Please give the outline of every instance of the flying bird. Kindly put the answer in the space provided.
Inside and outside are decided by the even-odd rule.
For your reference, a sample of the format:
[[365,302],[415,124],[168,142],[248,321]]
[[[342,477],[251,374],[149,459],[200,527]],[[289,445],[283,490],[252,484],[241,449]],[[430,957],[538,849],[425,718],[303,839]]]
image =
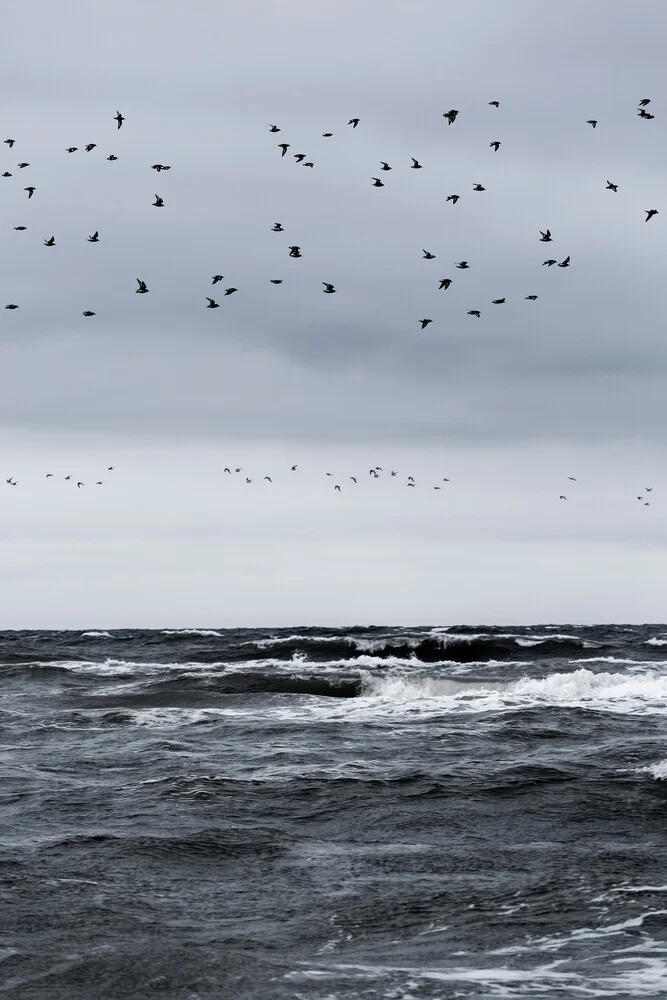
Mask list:
[[549,259],[544,261],[542,266],[552,266],[558,262],[554,259]]
[[19,308],[17,304],[10,303],[5,306],[5,309],[12,310],[18,309]]
[[618,185],[607,180],[606,183],[606,189],[613,190],[611,191],[617,192],[618,190]]
[[506,302],[505,298],[498,298],[500,299],[496,299],[492,300],[492,304],[502,304]]
[[264,476],[264,480],[265,480],[271,483],[272,481],[271,477],[267,476]]
[[453,124],[459,114],[458,110],[453,109],[443,114],[443,117],[447,117],[449,125]]
[[533,294],[525,296],[525,299],[528,300],[534,301],[538,299],[538,295]]
[[435,255],[425,250],[423,250],[423,259],[435,259]]
[[77,488],[79,488],[85,485],[83,482],[77,482]]
[[289,257],[301,257],[302,255],[300,251],[300,246],[293,246],[289,248]]
[[598,120],[587,120],[587,122],[586,123],[590,125],[594,128],[596,128],[598,122],[596,121]]
[[113,154],[110,154],[106,159],[109,161],[114,161],[118,159],[118,157]]
[[231,287],[226,289],[225,290],[225,296],[228,296],[239,290],[235,287]]
[[5,140],[4,139],[4,143],[8,144],[9,148],[12,148],[15,143],[15,139],[11,139],[9,138]]
[[95,242],[99,242],[99,233],[100,232],[96,231],[93,235],[88,237],[88,242],[95,243]]
[[155,207],[162,207],[164,206],[164,202],[162,198],[158,195],[157,194],[155,195],[156,201],[151,204]]
[[82,315],[85,317],[90,317],[96,315],[94,311],[86,310],[87,311],[83,311]]
[[136,279],[139,287],[135,291],[136,294],[143,294],[149,292],[149,290],[147,287],[146,282],[140,279]]
[[383,161],[379,161],[381,162],[381,169],[384,171],[388,171],[392,169],[387,162]]
[[333,133],[323,133],[322,136],[325,137],[332,137]]
[[283,144],[278,144],[279,148],[282,148],[282,152],[281,156],[284,157],[286,154],[288,148],[289,148],[290,144],[286,143],[281,143]]
[[47,240],[43,241],[45,246],[54,246],[55,244],[55,239],[53,235],[52,237]]
[[384,183],[378,178],[374,177],[372,178],[373,182],[373,186],[377,187],[381,187],[385,186]]
[[14,229],[18,231],[24,231],[28,228],[27,227],[19,225],[20,226],[15,226]]
[[282,130],[281,129],[272,123],[269,127],[270,132],[275,133],[276,133]]
[[439,286],[439,290],[443,289],[447,290],[452,283],[452,279],[444,278],[446,279],[440,279]]
[[472,315],[478,318],[480,318],[481,314],[479,310],[471,310],[466,314],[471,315]]
[[28,199],[30,199],[36,189],[34,186],[29,186],[23,189],[28,192]]
[[355,128],[356,128],[359,123],[360,119],[356,118],[354,118],[349,120],[348,125],[352,125],[354,129]]
[[473,190],[478,191],[486,191],[485,187],[478,183],[477,183],[473,185]]
[[335,485],[334,489],[336,490],[334,491],[341,491],[341,487],[339,485]]
[[412,158],[412,163],[411,168],[414,169],[421,169],[422,165],[418,162],[418,160],[413,157]]
[[92,149],[96,148],[96,144],[94,143],[90,143],[85,146],[85,151],[88,152],[92,151]]
[[450,202],[450,201],[455,205],[461,197],[458,195],[454,194],[452,195],[447,196],[446,201],[446,202]]
[[276,285],[283,283],[283,279],[269,279],[271,284],[272,282],[275,286]]
[[561,500],[567,500],[567,497],[563,495],[560,495],[559,498]]
[[499,141],[492,141],[489,145],[497,152],[501,144]]
[[117,128],[120,129],[125,119],[117,109],[117,113],[114,117],[117,122]]
[[298,467],[297,465],[293,465],[292,467],[291,465],[291,471],[296,471],[297,467]]
[[304,168],[305,167],[309,167],[312,168],[314,167],[314,163],[310,161],[307,161],[303,163]]
[[284,232],[284,230],[281,224],[282,223],[276,222],[271,229],[271,231],[278,232]]
[[495,106],[493,107],[499,108],[499,102],[497,101],[492,101],[488,102],[490,106]]
[[651,99],[641,99],[638,103],[640,108],[641,107],[646,107],[651,101]]
[[551,231],[547,228],[546,232],[540,231],[541,235],[539,241],[544,242],[548,242],[552,241]]
[[568,479],[571,481],[577,481],[575,477],[568,476]]
[[18,164],[18,167],[22,169],[30,165],[28,162],[22,162]]
[[432,319],[423,319],[418,321],[421,325],[421,330],[425,329],[428,324],[432,323]]
[[652,209],[650,210],[645,210],[646,212],[647,217],[645,221],[648,222],[654,215],[659,214],[658,210]]
[[305,159],[306,154],[294,154],[294,157],[297,161],[299,163]]
[[216,302],[213,298],[207,297],[206,296],[208,304],[206,308],[214,309],[219,307],[219,303]]
[[212,277],[212,283],[213,285],[222,280],[223,280],[224,276],[219,274],[217,274]]
[[568,255],[565,259],[557,264],[557,266],[562,267],[566,267],[570,266],[570,256]]
[[467,261],[461,261],[455,264],[455,266],[459,269],[468,269],[469,265]]
[[65,150],[69,153],[72,153],[78,149],[77,147],[70,147]]
[[11,173],[6,171],[1,175],[4,177],[9,177],[13,176]]
[[336,291],[335,287],[330,283],[322,282],[325,286],[324,290],[323,288],[324,293],[328,294],[335,293]]
[[654,119],[654,115],[647,112],[643,109],[642,109],[638,111],[638,115],[643,118],[649,120]]

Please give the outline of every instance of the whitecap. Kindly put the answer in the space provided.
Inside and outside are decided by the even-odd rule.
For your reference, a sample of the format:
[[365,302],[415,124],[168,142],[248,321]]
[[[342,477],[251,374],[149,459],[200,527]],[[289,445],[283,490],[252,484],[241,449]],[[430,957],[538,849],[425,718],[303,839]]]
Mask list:
[[217,631],[209,629],[189,628],[174,630],[162,630],[162,634],[167,635],[196,635],[205,636],[222,637],[221,633]]
[[107,637],[111,638],[111,634],[106,631],[98,631],[92,630],[94,631],[87,631],[82,633],[82,637]]

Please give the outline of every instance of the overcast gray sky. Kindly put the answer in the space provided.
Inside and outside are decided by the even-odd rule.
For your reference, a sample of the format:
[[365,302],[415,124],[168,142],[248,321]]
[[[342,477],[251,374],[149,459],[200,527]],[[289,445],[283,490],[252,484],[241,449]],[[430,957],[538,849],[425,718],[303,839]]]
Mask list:
[[[17,144],[0,146],[0,246],[1,301],[21,308],[0,313],[1,626],[23,627],[665,620],[667,484],[663,446],[667,361],[665,296],[666,8],[659,2],[534,3],[530,0],[469,0],[465,5],[424,0],[324,4],[291,0],[85,3],[7,0],[0,43],[3,132]],[[654,121],[637,118],[637,101],[647,96]],[[568,255],[571,268],[542,267],[543,259]],[[135,296],[136,277],[146,280],[151,293]],[[292,154],[304,152],[315,167],[296,165]],[[461,113],[452,127],[441,115],[452,107]],[[322,295],[322,281],[334,282],[337,295]],[[290,244],[302,247],[302,259],[288,258]],[[203,308],[212,293],[221,304],[216,311]],[[554,243],[537,241],[548,226]],[[226,277],[212,292],[212,274]],[[118,132],[116,108],[127,118]]]

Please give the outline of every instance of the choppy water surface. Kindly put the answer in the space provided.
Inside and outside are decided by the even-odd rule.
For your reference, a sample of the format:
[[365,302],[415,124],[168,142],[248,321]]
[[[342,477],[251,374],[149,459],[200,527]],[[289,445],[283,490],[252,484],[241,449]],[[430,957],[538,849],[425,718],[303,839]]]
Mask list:
[[90,997],[271,998],[420,1000],[456,997],[648,997],[667,994],[667,626],[541,626],[526,627],[119,631],[0,633],[2,757],[0,791],[0,993],[28,999],[83,1000]]

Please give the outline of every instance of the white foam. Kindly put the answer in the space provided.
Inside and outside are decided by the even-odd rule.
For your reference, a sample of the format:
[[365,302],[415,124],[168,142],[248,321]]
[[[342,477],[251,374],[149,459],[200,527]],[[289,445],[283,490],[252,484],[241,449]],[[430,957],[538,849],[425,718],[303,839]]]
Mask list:
[[649,774],[655,779],[661,781],[667,780],[667,758],[653,764],[634,769],[634,773],[641,774]]
[[214,630],[193,628],[185,628],[187,629],[173,630],[163,630],[161,634],[168,635],[196,635],[205,636],[222,637],[222,633]]
[[82,637],[111,637],[110,633],[106,631],[87,631],[82,633]]
[[646,640],[645,644],[659,646],[667,645],[667,638],[653,637],[647,640]]

